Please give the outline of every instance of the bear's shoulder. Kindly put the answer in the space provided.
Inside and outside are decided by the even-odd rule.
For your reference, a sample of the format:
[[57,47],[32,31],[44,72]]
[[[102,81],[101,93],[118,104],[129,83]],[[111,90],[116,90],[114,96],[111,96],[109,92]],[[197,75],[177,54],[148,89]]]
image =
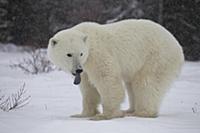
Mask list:
[[83,22],[73,27],[75,29],[84,29],[85,28],[86,29],[91,28],[95,28],[100,26],[101,25],[95,22]]

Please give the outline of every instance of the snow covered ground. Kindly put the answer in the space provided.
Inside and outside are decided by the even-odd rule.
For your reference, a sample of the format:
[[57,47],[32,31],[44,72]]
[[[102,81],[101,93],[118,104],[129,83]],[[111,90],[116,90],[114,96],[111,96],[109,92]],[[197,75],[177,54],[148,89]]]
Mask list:
[[[160,115],[158,118],[148,118],[128,117],[104,121],[90,121],[87,119],[70,118],[69,116],[81,112],[81,96],[78,87],[73,85],[73,77],[61,71],[56,71],[46,74],[32,75],[28,75],[19,70],[11,69],[8,65],[24,57],[24,54],[17,51],[9,52],[0,51],[0,88],[1,92],[8,95],[18,90],[24,82],[26,85],[27,95],[31,95],[30,103],[24,107],[20,109],[7,112],[0,111],[0,133],[150,133],[200,133],[200,63],[187,62],[184,66],[181,76],[175,83],[165,98],[161,108]],[[127,108],[127,100],[125,100],[121,108]]]

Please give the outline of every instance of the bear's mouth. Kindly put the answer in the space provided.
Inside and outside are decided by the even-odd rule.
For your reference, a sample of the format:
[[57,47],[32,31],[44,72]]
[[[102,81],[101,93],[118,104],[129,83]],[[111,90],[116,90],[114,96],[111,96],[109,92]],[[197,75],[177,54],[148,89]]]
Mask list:
[[74,83],[76,85],[80,84],[81,80],[81,76],[79,75],[84,71],[82,69],[78,69],[78,71],[77,69],[75,74],[72,74],[75,76]]
[[81,80],[81,78],[80,73],[76,73],[75,75],[74,84],[76,85],[80,84]]

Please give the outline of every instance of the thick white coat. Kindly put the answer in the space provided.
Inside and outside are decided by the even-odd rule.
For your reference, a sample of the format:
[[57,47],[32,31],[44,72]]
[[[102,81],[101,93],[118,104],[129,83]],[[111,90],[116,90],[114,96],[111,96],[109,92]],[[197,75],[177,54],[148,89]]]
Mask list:
[[[130,19],[110,24],[102,25],[90,22],[85,22],[73,27],[73,28],[58,32],[49,42],[48,53],[51,60],[57,65],[67,72],[73,72],[75,68],[74,62],[66,61],[66,53],[70,52],[77,56],[72,59],[77,61],[83,68],[82,81],[80,86],[83,98],[83,112],[79,115],[75,115],[75,117],[89,117],[94,116],[90,119],[98,120],[105,119],[109,119],[117,117],[121,117],[125,115],[129,115],[145,117],[156,117],[158,114],[161,101],[172,83],[180,72],[182,66],[184,61],[183,51],[178,42],[173,35],[160,25],[148,20],[134,20]],[[124,98],[125,90],[126,87],[129,98],[130,108],[125,112],[120,111],[120,105]],[[103,113],[99,114],[97,107],[100,102],[103,104]],[[52,40],[56,40],[58,43],[55,48],[51,46]],[[83,53],[84,57],[78,57],[79,53]]]

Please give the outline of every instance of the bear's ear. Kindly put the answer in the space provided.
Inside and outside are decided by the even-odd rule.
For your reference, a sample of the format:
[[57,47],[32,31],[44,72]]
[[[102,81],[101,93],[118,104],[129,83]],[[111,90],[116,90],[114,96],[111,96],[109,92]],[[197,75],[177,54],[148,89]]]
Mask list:
[[84,43],[85,41],[86,43],[88,36],[84,36],[83,39]]
[[58,42],[54,39],[50,39],[52,40],[50,42],[52,47],[56,47],[55,46]]

